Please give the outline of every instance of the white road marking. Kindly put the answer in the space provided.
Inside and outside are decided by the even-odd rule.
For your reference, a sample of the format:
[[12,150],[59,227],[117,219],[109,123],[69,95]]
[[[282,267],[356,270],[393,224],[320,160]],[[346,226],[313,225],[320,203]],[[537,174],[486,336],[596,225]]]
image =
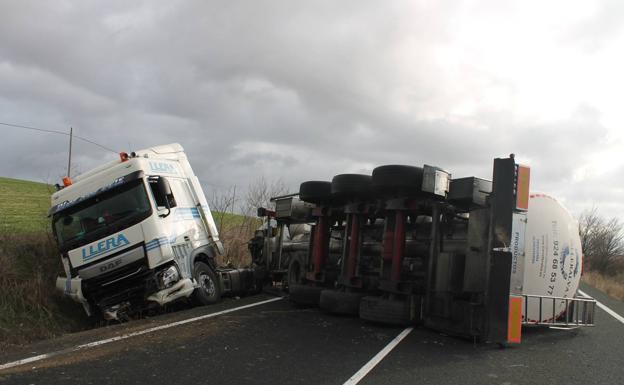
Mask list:
[[[596,304],[603,310],[620,322],[624,324],[624,317],[623,317],[605,305],[598,301],[596,301]],[[578,292],[583,295],[585,296],[589,296],[589,295],[579,289]]]
[[414,330],[410,327],[405,329],[398,335],[369,361],[359,370],[350,378],[342,385],[353,385],[357,384],[377,365],[408,335]]
[[162,325],[110,338],[92,342],[49,353],[39,355],[7,363],[0,365],[0,370],[6,369],[42,360],[52,357],[85,349],[106,344],[117,341],[158,331],[189,323],[198,321],[245,309],[280,300],[283,298],[278,297],[221,311]]

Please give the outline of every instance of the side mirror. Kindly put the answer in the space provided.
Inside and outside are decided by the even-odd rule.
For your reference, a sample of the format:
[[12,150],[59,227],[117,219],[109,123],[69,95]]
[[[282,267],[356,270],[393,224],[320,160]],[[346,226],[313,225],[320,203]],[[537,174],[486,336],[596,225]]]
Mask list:
[[171,187],[168,181],[165,177],[161,176],[156,180],[154,193],[157,205],[166,207],[168,211],[166,214],[161,214],[160,217],[166,217],[171,213],[171,208],[176,207],[176,203],[172,192]]
[[[172,195],[171,187],[170,186],[168,181],[164,176],[163,178],[162,176],[158,178],[157,183],[157,188],[159,192],[160,196],[166,197]],[[165,198],[166,206],[169,206],[168,202]]]

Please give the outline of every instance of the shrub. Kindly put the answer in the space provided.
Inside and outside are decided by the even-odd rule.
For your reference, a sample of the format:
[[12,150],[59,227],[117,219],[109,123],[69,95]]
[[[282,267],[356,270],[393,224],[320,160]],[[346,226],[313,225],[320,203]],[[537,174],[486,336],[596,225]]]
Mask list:
[[624,273],[620,273],[615,276],[606,276],[596,271],[591,271],[583,273],[583,281],[609,295],[620,300],[624,300]]

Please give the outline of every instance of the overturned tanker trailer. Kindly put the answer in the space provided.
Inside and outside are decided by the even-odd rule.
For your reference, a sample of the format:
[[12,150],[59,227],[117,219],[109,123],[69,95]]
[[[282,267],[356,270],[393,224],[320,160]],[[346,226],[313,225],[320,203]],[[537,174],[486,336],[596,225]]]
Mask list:
[[577,223],[562,205],[547,195],[529,193],[530,169],[517,163],[512,154],[509,158],[495,159],[492,181],[473,177],[452,179],[450,173],[438,167],[391,165],[376,167],[371,175],[349,174],[336,175],[332,181],[309,181],[301,184],[299,193],[273,198],[275,210],[260,208],[258,214],[265,218],[266,225],[249,244],[256,271],[272,282],[286,282],[292,302],[302,305],[318,306],[331,313],[357,315],[367,321],[399,325],[421,325],[450,334],[482,341],[502,343],[520,343],[522,325],[545,325],[563,327],[593,326],[595,300],[577,293],[582,267],[582,255]]

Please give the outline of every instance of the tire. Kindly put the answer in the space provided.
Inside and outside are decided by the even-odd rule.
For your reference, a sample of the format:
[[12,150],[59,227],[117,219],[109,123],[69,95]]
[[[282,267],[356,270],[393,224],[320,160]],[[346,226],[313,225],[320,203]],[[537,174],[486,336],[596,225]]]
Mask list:
[[300,199],[306,202],[317,204],[322,203],[326,203],[330,201],[331,197],[331,182],[323,181],[308,181],[304,182],[300,185],[299,194]]
[[293,284],[289,289],[289,297],[290,301],[300,306],[311,307],[315,307],[319,305],[321,292],[325,288],[315,286],[300,284]]
[[372,178],[370,175],[356,174],[341,174],[336,176],[332,179],[331,186],[331,192],[332,196],[338,199],[352,199],[357,198],[366,200],[371,197],[373,192],[372,185]]
[[207,264],[203,262],[196,262],[194,265],[193,276],[197,282],[198,286],[193,293],[195,301],[201,305],[213,304],[219,302],[221,298],[221,287],[216,275],[212,268]]
[[422,194],[422,187],[424,171],[421,167],[402,165],[386,165],[375,168],[372,173],[372,184],[375,191],[385,194],[402,194],[410,196],[418,195]]
[[367,321],[391,325],[406,326],[414,323],[414,321],[410,315],[410,307],[408,301],[390,300],[385,298],[368,296],[361,298],[359,312],[360,318]]
[[329,313],[344,315],[351,315],[356,316],[359,314],[360,300],[364,297],[365,293],[339,291],[327,289],[321,292],[319,305],[321,309]]

